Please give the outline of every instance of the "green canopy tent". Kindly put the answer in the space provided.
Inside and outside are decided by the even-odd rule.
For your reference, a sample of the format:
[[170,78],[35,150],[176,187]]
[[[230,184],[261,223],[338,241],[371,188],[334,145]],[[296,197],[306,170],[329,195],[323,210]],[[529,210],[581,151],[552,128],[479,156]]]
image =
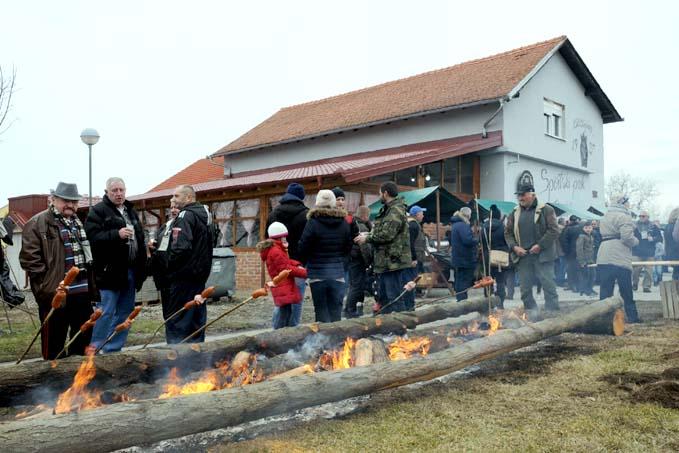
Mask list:
[[589,220],[598,219],[602,217],[592,212],[585,211],[574,208],[570,206],[552,202],[547,203],[554,208],[557,216],[565,215],[574,215],[578,217],[583,220]]
[[480,214],[482,218],[486,218],[490,211],[491,205],[496,205],[497,207],[503,215],[509,215],[513,211],[516,206],[516,203],[511,201],[506,201],[487,199],[476,199],[479,206]]
[[[438,195],[440,212],[439,213],[441,223],[448,224],[454,212],[467,205],[466,203],[442,187],[437,186],[398,193],[403,198],[408,207],[408,209],[414,205],[427,209],[424,218],[424,222],[429,223],[435,223],[437,220],[437,193]],[[369,206],[371,219],[374,220],[383,204],[378,200]]]

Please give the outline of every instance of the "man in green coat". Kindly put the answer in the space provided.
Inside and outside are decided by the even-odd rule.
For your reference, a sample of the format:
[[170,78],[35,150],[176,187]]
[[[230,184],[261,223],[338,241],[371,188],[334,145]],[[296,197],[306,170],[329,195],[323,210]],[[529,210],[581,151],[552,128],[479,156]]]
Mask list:
[[555,212],[551,206],[538,203],[533,185],[527,184],[521,186],[517,192],[519,204],[509,216],[505,231],[505,239],[511,252],[512,260],[519,274],[522,301],[526,310],[536,309],[537,305],[533,296],[532,288],[536,277],[543,287],[545,300],[545,310],[559,310],[558,296],[556,290],[554,271],[554,262],[557,257],[556,243],[559,233]]
[[[353,240],[358,244],[368,243],[373,245],[374,253],[373,268],[378,280],[378,297],[380,305],[386,305],[398,297],[409,279],[412,266],[409,231],[407,220],[406,205],[402,198],[398,197],[398,186],[393,182],[384,182],[380,188],[380,200],[383,204],[375,220],[373,229],[368,233],[362,233]],[[385,309],[384,313],[395,311],[405,311],[405,301],[401,300]]]

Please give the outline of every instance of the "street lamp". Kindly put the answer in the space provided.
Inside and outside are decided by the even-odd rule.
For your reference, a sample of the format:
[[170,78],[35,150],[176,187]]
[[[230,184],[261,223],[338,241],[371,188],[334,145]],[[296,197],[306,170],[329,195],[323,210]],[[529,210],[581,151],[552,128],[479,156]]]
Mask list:
[[80,137],[83,143],[88,144],[89,152],[89,210],[92,206],[92,146],[97,143],[100,137],[98,133],[95,129],[91,128],[86,128],[81,132]]

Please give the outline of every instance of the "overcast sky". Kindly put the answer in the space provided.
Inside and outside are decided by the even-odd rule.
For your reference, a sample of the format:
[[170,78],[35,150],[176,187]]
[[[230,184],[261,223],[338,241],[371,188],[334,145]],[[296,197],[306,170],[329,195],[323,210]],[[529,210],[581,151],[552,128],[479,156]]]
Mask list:
[[604,126],[606,175],[622,170],[656,179],[661,192],[660,206],[679,205],[679,117],[677,79],[679,72],[679,2],[566,1],[562,2],[487,1],[483,2],[423,1],[286,1],[215,2],[129,1],[25,1],[1,2],[0,65],[17,69],[17,86],[10,129],[0,137],[3,170],[0,186],[0,206],[10,196],[46,192],[60,180],[77,182],[81,193],[87,192],[88,172],[87,148],[78,137],[84,127],[96,127],[102,138],[94,148],[93,193],[102,195],[106,177],[118,174],[126,179],[129,195],[144,192],[190,163],[219,149],[283,107],[356,89],[485,56],[566,34],[626,121]]

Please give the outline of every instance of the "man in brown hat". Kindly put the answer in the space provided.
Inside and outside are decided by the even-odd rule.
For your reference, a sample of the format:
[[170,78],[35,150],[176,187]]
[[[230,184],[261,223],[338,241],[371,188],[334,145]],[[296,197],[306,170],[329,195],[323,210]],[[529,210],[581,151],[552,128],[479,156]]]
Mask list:
[[[77,267],[81,270],[77,278],[69,287],[68,294],[64,305],[55,311],[41,333],[42,353],[43,359],[54,359],[64,346],[69,328],[71,337],[77,333],[80,327],[93,313],[87,275],[90,258],[89,243],[83,225],[76,215],[78,202],[81,198],[76,185],[60,182],[55,190],[51,191],[51,201],[47,210],[37,214],[28,221],[23,230],[20,264],[30,278],[31,288],[39,307],[39,314],[42,321],[51,309],[51,303],[59,283],[71,267]],[[68,355],[83,355],[90,341],[91,331],[82,333],[69,348]]]

